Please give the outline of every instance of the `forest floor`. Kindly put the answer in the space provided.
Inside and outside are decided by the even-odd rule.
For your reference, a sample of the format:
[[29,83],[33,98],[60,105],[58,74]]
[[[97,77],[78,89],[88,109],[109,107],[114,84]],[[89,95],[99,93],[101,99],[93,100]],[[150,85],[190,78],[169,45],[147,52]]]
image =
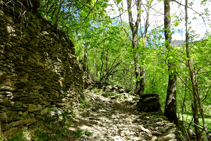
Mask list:
[[68,130],[72,132],[68,135],[68,140],[75,141],[170,141],[168,140],[174,141],[178,140],[178,131],[175,125],[169,122],[160,110],[160,112],[140,112],[136,110],[136,102],[133,100],[135,97],[131,95],[122,93],[122,94],[109,93],[109,94],[100,90],[86,90],[84,91],[86,98],[85,100],[80,102],[80,105],[75,109],[74,114],[71,121],[69,121],[69,125]]

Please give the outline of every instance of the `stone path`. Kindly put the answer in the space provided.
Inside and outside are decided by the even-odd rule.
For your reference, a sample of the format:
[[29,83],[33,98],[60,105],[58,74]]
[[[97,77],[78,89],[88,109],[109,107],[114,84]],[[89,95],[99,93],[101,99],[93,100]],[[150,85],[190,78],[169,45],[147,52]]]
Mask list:
[[[122,99],[112,96],[107,98],[102,96],[102,93],[94,93],[88,90],[84,90],[87,95],[87,104],[88,108],[81,109],[79,104],[75,113],[74,122],[71,122],[69,130],[73,131],[78,133],[78,138],[73,140],[82,141],[177,141],[177,130],[176,126],[172,123],[168,122],[161,112],[154,112],[148,113],[136,111],[135,103],[131,101],[134,97],[127,94],[121,94],[122,96],[125,95]],[[86,106],[85,104],[82,106]]]

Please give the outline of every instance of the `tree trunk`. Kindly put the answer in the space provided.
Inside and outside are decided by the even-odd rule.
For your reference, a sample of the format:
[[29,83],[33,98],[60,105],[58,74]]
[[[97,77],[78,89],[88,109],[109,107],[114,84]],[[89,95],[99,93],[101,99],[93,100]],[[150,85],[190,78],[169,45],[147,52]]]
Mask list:
[[[136,57],[134,59],[135,75],[135,77],[138,78],[140,78],[141,74],[140,72],[140,70],[141,72],[140,67],[138,63],[138,53],[136,53]],[[135,89],[135,93],[138,95],[140,95],[141,89],[140,85],[141,87],[141,83],[140,79],[138,79],[137,81],[136,79]]]
[[197,141],[202,141],[201,134],[201,133],[198,126],[199,125],[198,112],[198,103],[197,94],[198,94],[195,81],[194,79],[194,75],[192,67],[190,60],[189,41],[188,43],[189,38],[188,29],[188,14],[187,10],[188,0],[186,0],[185,3],[185,11],[186,33],[186,52],[188,65],[189,69],[189,73],[192,85],[193,95],[194,102],[193,107],[193,116],[194,120],[195,130]]
[[140,92],[139,93],[140,95],[144,93],[145,85],[145,68],[143,67],[139,68],[141,69],[140,74],[141,78],[140,83]]
[[83,63],[84,67],[83,65],[84,68],[83,68],[85,75],[84,73],[85,79],[85,80],[88,79],[88,73],[89,75],[88,70],[88,47],[85,43],[84,57],[84,65]]
[[[172,70],[174,66],[174,64],[172,62],[168,61],[168,70],[170,74],[169,75],[168,85],[167,94],[166,100],[165,109],[164,113],[169,120],[169,121],[174,122],[178,127],[178,121],[176,113],[176,84],[177,80],[176,75]],[[165,45],[168,51],[168,53],[172,51],[171,41],[172,43],[171,36],[171,26],[170,9],[170,1],[172,0],[165,0],[164,3],[164,21],[165,39],[166,43]]]
[[93,49],[95,50],[95,57],[94,62],[95,74],[95,78],[98,78],[98,72],[97,59],[97,49]]
[[[141,11],[140,13],[141,7],[141,0],[137,0],[136,3],[137,11],[140,11],[137,14],[137,19],[135,23],[133,23],[134,21],[132,15],[131,6],[132,0],[127,0],[128,12],[129,22],[132,33],[132,46],[135,51],[136,51],[134,59],[135,75],[137,80],[136,81],[135,88],[135,92],[137,95],[141,95],[139,94],[143,93],[144,89],[144,79],[142,75],[146,73],[145,72],[145,71],[140,69],[139,63],[139,59],[138,52],[137,52],[139,48],[138,47],[138,28],[140,24],[141,20]],[[141,77],[142,76],[142,79]]]

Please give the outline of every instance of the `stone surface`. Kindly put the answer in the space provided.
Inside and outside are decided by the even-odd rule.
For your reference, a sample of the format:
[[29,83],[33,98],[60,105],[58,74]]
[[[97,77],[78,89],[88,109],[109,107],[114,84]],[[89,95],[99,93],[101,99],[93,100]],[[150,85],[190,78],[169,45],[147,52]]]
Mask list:
[[[1,124],[4,125],[4,131],[6,135],[12,135],[20,130],[25,126],[28,126],[36,121],[46,120],[41,114],[41,110],[47,108],[51,109],[51,115],[47,116],[57,118],[62,114],[64,108],[65,109],[73,108],[73,103],[79,100],[80,97],[83,96],[83,70],[79,67],[80,63],[76,59],[74,46],[70,39],[65,34],[63,31],[58,30],[58,28],[42,17],[36,10],[39,4],[34,0],[32,2],[33,7],[24,7],[26,0],[22,0],[18,1],[0,1],[1,8],[0,11],[0,60],[0,116]],[[24,5],[20,5],[22,1]]]
[[[91,132],[92,136],[86,136],[86,139],[92,141],[135,141],[159,141],[157,140],[164,141],[172,140],[178,141],[177,130],[176,125],[168,122],[161,111],[151,112],[137,111],[137,108],[135,104],[130,104],[128,101],[127,103],[123,102],[133,98],[135,96],[129,95],[124,99],[119,98],[113,99],[104,96],[104,92],[100,93],[93,93],[89,90],[84,91],[87,95],[87,102],[90,103],[90,109],[83,109],[77,114],[77,118],[84,120],[77,121],[79,122],[71,125],[74,130],[78,129]],[[83,138],[77,138],[76,141],[79,141]],[[119,94],[117,92],[114,96]]]
[[172,134],[168,134],[164,136],[158,137],[158,141],[167,141],[172,140],[176,138],[176,135],[171,133]]
[[16,126],[26,124],[31,124],[37,121],[36,120],[35,118],[31,118],[29,119],[25,119],[17,121],[10,123],[11,126]]
[[39,105],[29,104],[28,105],[28,111],[31,112],[38,111],[42,110],[43,107],[42,106],[38,104]]
[[151,112],[158,111],[160,110],[161,106],[159,102],[159,95],[155,94],[144,94],[140,96],[140,99],[138,103],[137,102],[137,107],[139,111]]
[[0,71],[0,82],[6,78],[6,72]]

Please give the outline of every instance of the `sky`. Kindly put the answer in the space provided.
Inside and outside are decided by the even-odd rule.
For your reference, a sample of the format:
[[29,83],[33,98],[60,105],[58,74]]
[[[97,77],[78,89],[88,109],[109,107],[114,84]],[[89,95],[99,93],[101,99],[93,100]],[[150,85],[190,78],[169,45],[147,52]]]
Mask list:
[[[189,9],[188,10],[189,23],[190,22],[192,23],[188,25],[192,27],[191,30],[194,30],[196,34],[199,34],[199,38],[194,39],[197,40],[199,40],[204,37],[206,30],[205,26],[203,22],[203,19],[193,12],[193,10]],[[163,1],[161,2],[154,0],[153,2],[154,6],[152,7],[158,11],[157,13],[152,9],[150,13],[150,21],[154,26],[157,22],[159,26],[160,25],[164,23],[163,18],[164,20],[163,13]],[[114,5],[113,6],[114,11],[109,12],[111,9],[111,7],[107,9],[108,12],[111,18],[114,17],[118,16],[120,14],[118,10],[120,8],[117,7],[122,7],[123,7],[124,11],[127,10],[127,4],[126,0],[122,0],[122,2],[118,4],[118,6],[113,2],[116,0],[110,0],[109,3]],[[175,32],[172,37],[174,41],[175,40],[185,40],[185,31],[184,33],[185,28],[185,24],[184,20],[173,30],[175,31],[179,29],[183,32]],[[205,8],[211,9],[208,7],[211,7],[211,0],[208,0],[205,6],[200,5],[201,0],[189,0],[189,2],[193,2],[193,4],[191,7],[196,11],[200,13],[204,11]],[[176,15],[180,18],[182,18],[185,16],[184,7],[185,6],[180,6],[182,7],[178,8],[178,4],[174,2],[171,2],[171,14],[172,16]],[[128,22],[128,14],[126,11],[121,17],[123,21]],[[132,13],[134,17],[134,20],[136,20],[135,16],[136,18],[137,13],[135,9],[137,8],[133,6],[132,10],[133,12]],[[211,24],[211,22],[207,20],[205,20],[206,22],[207,30],[211,32],[209,24]],[[177,0],[183,4],[185,4],[185,0]],[[172,17],[172,25],[173,25],[176,18]],[[141,20],[142,22],[143,25],[145,20],[143,16]],[[197,17],[195,20],[192,19],[194,16]],[[144,4],[146,1],[146,0],[142,0]],[[152,29],[156,26],[152,27],[150,26],[151,30]],[[134,0],[131,1],[133,1],[132,5],[134,4]],[[207,16],[209,17],[210,20],[211,18],[211,16]],[[144,13],[141,15],[145,15],[145,11]]]

